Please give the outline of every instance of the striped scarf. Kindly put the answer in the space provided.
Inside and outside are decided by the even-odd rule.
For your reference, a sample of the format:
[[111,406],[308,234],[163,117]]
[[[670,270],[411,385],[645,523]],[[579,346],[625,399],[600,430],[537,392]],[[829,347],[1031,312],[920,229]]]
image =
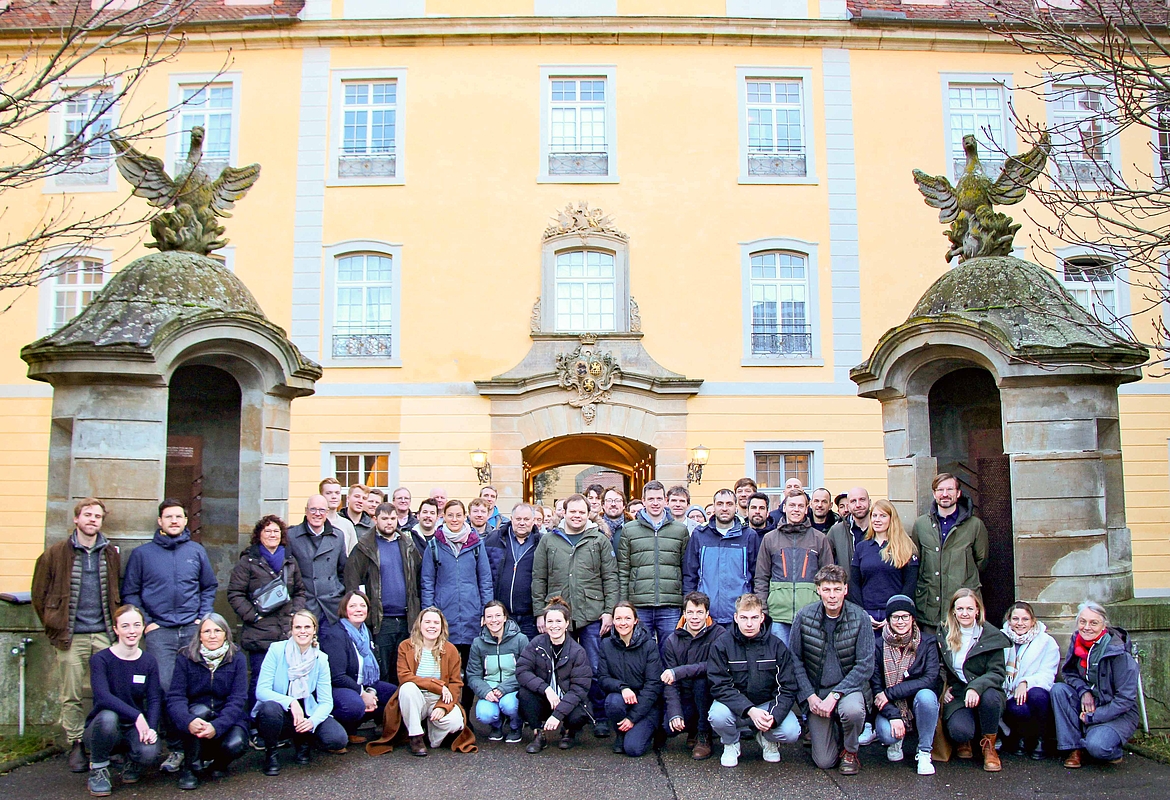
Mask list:
[[[921,633],[916,621],[908,633],[902,636],[893,633],[891,626],[887,624],[883,629],[883,674],[885,685],[888,689],[898,684],[908,676],[908,670],[913,664],[921,639]],[[908,723],[914,720],[909,697],[892,701],[898,709],[903,720]]]

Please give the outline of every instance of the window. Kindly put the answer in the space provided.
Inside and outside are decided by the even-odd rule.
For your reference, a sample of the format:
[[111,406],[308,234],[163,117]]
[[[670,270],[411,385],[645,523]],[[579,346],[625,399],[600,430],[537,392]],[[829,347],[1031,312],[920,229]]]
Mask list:
[[1103,258],[1088,256],[1064,259],[1063,264],[1062,283],[1070,295],[1082,306],[1103,323],[1115,328],[1119,318],[1118,295],[1113,263]]
[[805,259],[798,254],[779,252],[765,252],[751,255],[751,307],[752,311],[751,350],[752,355],[812,356],[811,326],[807,321],[807,269]]
[[188,157],[191,141],[191,130],[198,125],[204,128],[203,155],[202,166],[209,175],[214,176],[230,163],[232,150],[233,106],[233,88],[231,84],[214,84],[206,86],[181,86],[180,137],[178,141],[177,161],[183,161]]
[[1113,132],[1108,124],[1110,109],[1109,101],[1102,87],[1082,85],[1058,85],[1053,88],[1049,103],[1049,124],[1054,146],[1051,161],[1055,166],[1060,180],[1071,183],[1108,183],[1115,171],[1112,140]]
[[556,332],[607,332],[616,330],[616,282],[615,259],[612,253],[590,250],[578,250],[558,253],[556,257]]
[[997,83],[950,83],[947,88],[949,141],[949,152],[952,169],[951,179],[957,181],[963,174],[966,164],[966,156],[963,145],[963,138],[969,134],[976,138],[980,159],[989,178],[994,181],[1002,168],[1007,144],[1004,132],[1008,129],[1005,86]]
[[101,261],[82,258],[66,262],[52,279],[54,299],[52,323],[52,330],[56,331],[69,322],[89,304],[104,285],[104,266]]
[[321,297],[324,328],[323,365],[333,367],[400,366],[399,328],[401,295],[401,246],[374,240],[349,240],[324,247],[324,285]]
[[805,69],[787,70],[738,68],[741,146],[740,183],[815,183],[810,114],[807,93],[811,72]]
[[809,462],[810,458],[808,453],[791,453],[757,452],[755,456],[755,478],[759,490],[768,493],[774,493],[782,491],[787,480],[793,478],[800,480],[803,488],[809,486]]
[[338,258],[336,264],[336,313],[332,336],[332,355],[337,358],[358,357],[390,357],[392,353],[394,309],[393,296],[394,290],[392,257],[378,254],[354,254]]
[[115,124],[116,98],[109,88],[88,89],[66,88],[62,100],[53,110],[58,119],[57,130],[59,146],[66,148],[67,164],[51,181],[56,188],[108,189],[113,187],[111,166],[113,153],[111,144],[105,135],[112,131]]
[[376,82],[344,82],[342,128],[342,145],[338,171],[338,177],[395,177],[397,82],[392,80]]
[[810,494],[816,487],[824,485],[823,463],[824,447],[823,441],[745,441],[745,474],[753,478],[761,492],[775,496],[782,494],[785,482],[793,478],[800,480],[801,484]]
[[332,71],[332,120],[330,129],[329,185],[400,185],[404,183],[404,121],[403,114],[406,71],[402,69],[377,68],[373,69],[349,69]]
[[816,365],[820,363],[820,338],[816,322],[817,312],[816,289],[816,244],[796,240],[774,238],[741,243],[744,329],[744,366],[795,365]]
[[543,68],[542,75],[545,97],[542,107],[542,151],[541,180],[555,182],[602,182],[616,180],[614,104],[612,69],[601,68],[596,75],[589,70],[565,74],[551,68]]
[[345,489],[356,483],[386,489],[399,485],[398,468],[398,444],[394,442],[321,442],[321,476],[333,476]]
[[1160,180],[1164,183],[1170,183],[1170,93],[1159,93],[1159,99],[1157,109],[1157,127],[1155,133],[1155,143],[1159,161],[1155,175],[1155,180]]

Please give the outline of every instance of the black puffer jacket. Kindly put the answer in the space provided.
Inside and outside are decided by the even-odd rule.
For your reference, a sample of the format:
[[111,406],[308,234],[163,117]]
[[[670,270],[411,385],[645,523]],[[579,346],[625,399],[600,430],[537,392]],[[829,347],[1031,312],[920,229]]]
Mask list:
[[747,719],[748,709],[764,704],[778,723],[785,718],[796,702],[796,683],[793,659],[786,646],[770,633],[771,623],[766,617],[760,631],[755,637],[748,638],[734,625],[730,633],[718,637],[711,645],[707,668],[712,697],[727,706],[737,718]]
[[587,700],[593,677],[588,657],[583,647],[571,638],[567,636],[559,658],[554,661],[552,644],[548,634],[540,634],[521,653],[517,668],[516,675],[519,685],[538,695],[543,695],[546,688],[553,686],[561,694],[561,702],[551,711],[557,719],[562,720],[578,706],[582,706],[588,713],[589,707]]
[[243,623],[240,644],[243,650],[253,652],[264,652],[272,643],[287,639],[290,633],[292,613],[306,607],[306,593],[298,563],[287,548],[283,571],[288,576],[286,582],[291,600],[274,613],[264,616],[259,613],[251,600],[256,593],[278,576],[261,555],[259,549],[262,545],[256,544],[243,551],[230,576],[227,592],[227,600]]
[[637,697],[637,705],[631,709],[627,707],[629,719],[635,723],[646,717],[654,710],[662,693],[663,686],[661,680],[662,666],[656,641],[641,624],[637,624],[632,633],[630,643],[625,644],[615,630],[602,640],[597,679],[603,691],[608,694],[620,692],[627,688],[633,690]]
[[724,629],[716,625],[708,618],[706,626],[697,634],[693,635],[684,627],[680,626],[667,639],[663,652],[663,668],[673,670],[674,682],[668,685],[663,685],[667,721],[677,717],[683,717],[679,683],[707,677],[707,664],[711,647],[716,640],[725,634]]
[[[857,605],[845,602],[836,624],[833,642],[828,642],[825,629],[825,611],[823,603],[819,601],[801,609],[793,619],[790,642],[802,704],[813,692],[823,699],[832,691],[845,695],[859,691],[865,694],[867,705],[870,701],[870,680],[874,667],[874,656],[872,624],[867,613]],[[825,654],[829,645],[836,648],[843,679],[834,687],[820,688]]]
[[894,703],[895,700],[912,700],[918,691],[925,689],[938,693],[940,687],[939,678],[939,656],[937,640],[934,635],[922,631],[920,643],[916,651],[914,660],[901,681],[893,686],[887,686],[884,673],[884,656],[885,640],[880,638],[876,642],[874,668],[870,681],[871,690],[874,695],[884,692],[886,697],[890,702],[876,713],[891,720],[900,718],[900,711]]

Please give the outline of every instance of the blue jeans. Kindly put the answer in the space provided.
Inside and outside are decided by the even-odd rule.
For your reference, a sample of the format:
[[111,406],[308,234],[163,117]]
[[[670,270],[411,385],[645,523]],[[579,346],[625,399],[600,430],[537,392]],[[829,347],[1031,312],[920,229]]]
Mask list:
[[656,636],[660,658],[662,658],[666,640],[677,627],[682,614],[681,609],[676,607],[661,606],[659,607],[641,607],[637,609],[639,622],[648,630]]
[[[599,670],[600,652],[600,637],[601,621],[596,620],[573,632],[579,644],[585,649],[593,674],[597,675]],[[589,698],[592,708],[594,720],[602,719],[605,714],[605,694],[597,680],[593,680],[589,693]]]
[[639,704],[627,705],[621,693],[611,693],[606,696],[605,703],[606,714],[615,733],[623,737],[623,746],[625,754],[632,757],[642,756],[649,750],[655,729],[658,727],[660,710],[656,707],[651,709],[647,715],[635,723],[631,729],[623,734],[617,728],[618,724],[637,708]]
[[507,717],[510,721],[511,730],[519,730],[521,726],[521,720],[519,714],[518,692],[512,692],[502,696],[497,703],[483,699],[477,701],[474,712],[476,720],[483,724],[488,725],[494,728],[502,724],[501,717]]
[[1058,750],[1084,749],[1092,757],[1100,760],[1111,761],[1123,756],[1125,740],[1120,733],[1108,723],[1084,724],[1079,718],[1080,696],[1072,687],[1064,683],[1056,683],[1050,693],[1051,704],[1054,714]]
[[[709,719],[713,732],[719,735],[721,742],[725,745],[736,744],[740,739],[741,734],[745,732],[755,733],[759,732],[747,717],[737,718],[728,707],[719,701],[712,701],[709,713]],[[789,712],[780,724],[774,724],[770,730],[763,733],[764,738],[769,741],[779,743],[790,743],[798,741],[801,733],[800,723],[793,712]],[[767,711],[766,705],[756,707]]]
[[[934,735],[940,710],[940,702],[938,697],[932,690],[922,689],[917,692],[912,699],[913,725],[918,732],[918,751],[929,752],[932,748]],[[875,731],[879,740],[886,746],[894,744],[896,740],[893,734],[890,720],[878,712],[875,723]]]
[[782,642],[788,647],[791,633],[791,623],[773,622],[771,629],[771,634]]

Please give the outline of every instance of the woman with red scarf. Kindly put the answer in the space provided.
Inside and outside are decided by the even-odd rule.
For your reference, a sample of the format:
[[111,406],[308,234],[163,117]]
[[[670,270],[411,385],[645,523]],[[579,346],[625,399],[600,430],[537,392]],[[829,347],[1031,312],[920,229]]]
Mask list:
[[1085,753],[1094,758],[1117,764],[1122,760],[1123,746],[1136,730],[1139,720],[1136,704],[1140,669],[1128,649],[1127,634],[1123,629],[1109,627],[1105,609],[1095,602],[1085,601],[1078,609],[1075,634],[1061,672],[1062,682],[1052,687],[1051,699],[1056,725],[1058,749],[1069,753],[1063,765],[1068,768],[1080,768]]

